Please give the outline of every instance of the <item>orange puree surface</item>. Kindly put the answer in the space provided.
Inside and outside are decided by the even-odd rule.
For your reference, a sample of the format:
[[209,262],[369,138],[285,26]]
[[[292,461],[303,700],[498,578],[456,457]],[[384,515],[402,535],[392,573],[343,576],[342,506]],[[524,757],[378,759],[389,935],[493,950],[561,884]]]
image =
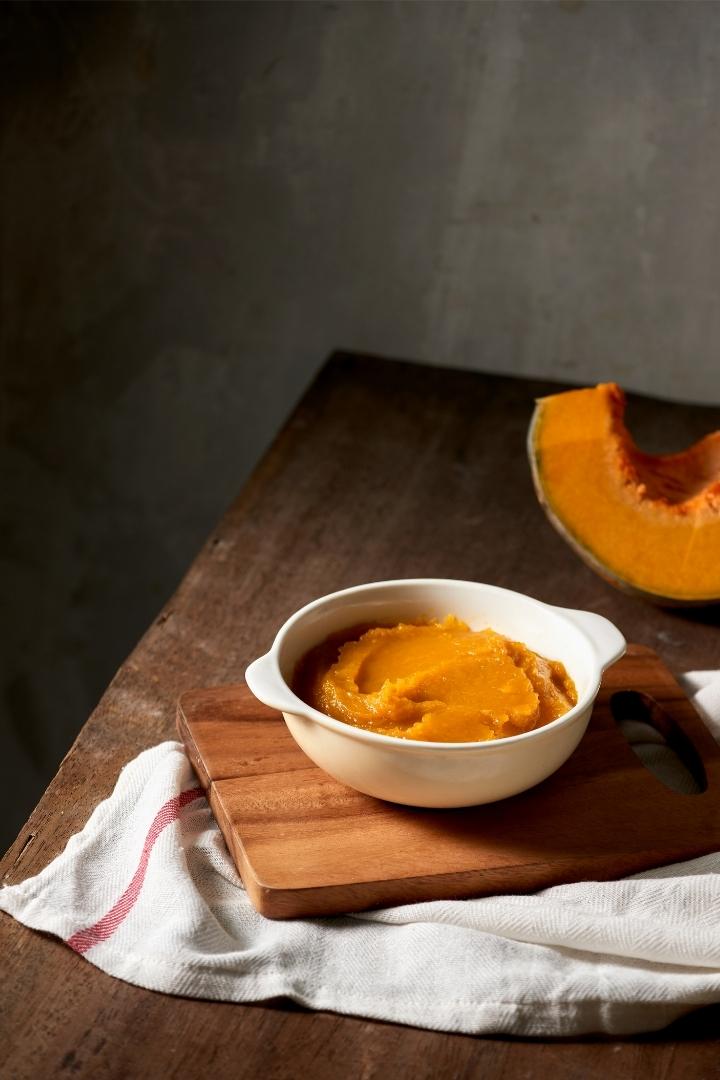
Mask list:
[[308,704],[338,720],[386,735],[410,739],[443,742],[468,742],[492,740],[526,732],[544,725],[564,714],[577,703],[576,687],[561,663],[546,659],[490,629],[475,631],[450,614],[442,622],[402,623],[387,627],[358,628],[332,637],[303,657],[296,674],[295,690]]

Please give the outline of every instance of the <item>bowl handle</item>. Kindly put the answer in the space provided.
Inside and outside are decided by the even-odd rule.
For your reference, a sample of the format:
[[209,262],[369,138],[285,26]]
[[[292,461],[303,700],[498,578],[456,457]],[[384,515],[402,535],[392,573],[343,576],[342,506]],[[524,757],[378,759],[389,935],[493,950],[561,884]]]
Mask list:
[[281,712],[299,713],[299,702],[294,697],[281,676],[276,658],[271,652],[257,659],[249,665],[245,672],[245,680],[253,695],[264,704]]
[[587,611],[557,607],[555,610],[571,621],[591,642],[599,662],[603,671],[623,656],[626,651],[627,643],[623,635],[611,621],[604,617],[595,613]]

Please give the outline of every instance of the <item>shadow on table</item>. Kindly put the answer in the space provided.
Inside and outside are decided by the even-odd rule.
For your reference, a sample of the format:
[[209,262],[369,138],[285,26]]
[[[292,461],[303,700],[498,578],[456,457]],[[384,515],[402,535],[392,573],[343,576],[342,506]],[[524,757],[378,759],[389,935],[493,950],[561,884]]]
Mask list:
[[663,613],[682,622],[720,627],[720,603],[695,607],[689,606],[663,607]]
[[[485,1040],[536,1043],[631,1043],[674,1044],[681,1041],[716,1039],[720,1030],[720,1005],[709,1005],[695,1010],[659,1031],[629,1035],[607,1035],[600,1033],[581,1036],[549,1037],[529,1037],[502,1035],[460,1035],[465,1039],[481,1039]],[[279,1012],[316,1014],[324,1011],[311,1009],[286,998],[278,997],[266,1001],[247,1004],[249,1008],[265,1008]],[[384,1027],[406,1028],[402,1024],[374,1019],[326,1012],[325,1015],[341,1015],[343,1019],[357,1020],[362,1023],[380,1024]],[[458,1038],[458,1033],[446,1033],[422,1028],[432,1035],[447,1034]]]

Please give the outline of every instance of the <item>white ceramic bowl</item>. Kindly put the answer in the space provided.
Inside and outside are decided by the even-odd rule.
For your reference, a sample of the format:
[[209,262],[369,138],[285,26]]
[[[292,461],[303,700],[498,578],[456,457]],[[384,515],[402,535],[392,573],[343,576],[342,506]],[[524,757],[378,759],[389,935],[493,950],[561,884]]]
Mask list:
[[[283,713],[291,734],[308,757],[337,780],[374,797],[419,807],[457,807],[496,801],[528,789],[554,772],[573,752],[586,729],[603,671],[625,653],[626,639],[610,621],[594,613],[554,607],[518,593],[486,584],[442,579],[408,579],[367,584],[330,594],[303,607],[281,627],[269,652],[249,665],[245,681],[258,700]],[[576,685],[579,703],[565,715],[536,730],[495,741],[474,743],[446,743],[406,740],[355,728],[310,707],[293,693],[289,685],[297,662],[311,648],[335,632],[361,624],[407,621],[422,617],[443,618],[452,613],[477,631],[488,626],[550,659],[562,661]]]

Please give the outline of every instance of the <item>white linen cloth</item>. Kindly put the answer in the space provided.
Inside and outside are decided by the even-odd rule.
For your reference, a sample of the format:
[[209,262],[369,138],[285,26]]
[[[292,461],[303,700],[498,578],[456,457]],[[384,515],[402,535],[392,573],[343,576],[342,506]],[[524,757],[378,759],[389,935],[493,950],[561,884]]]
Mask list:
[[[0,908],[28,926],[57,935],[104,972],[142,987],[192,997],[247,1003],[282,995],[309,1007],[452,1032],[552,1036],[600,1032],[624,1034],[658,1029],[695,1007],[720,1001],[720,853],[613,882],[591,882],[553,887],[532,895],[508,895],[474,900],[429,902],[343,917],[278,922],[265,919],[252,908],[180,743],[166,742],[141,754],[121,771],[114,793],[97,807],[82,831],[70,839],[64,852],[37,876],[0,891]],[[720,675],[691,672],[684,682],[716,738],[720,738]]]

